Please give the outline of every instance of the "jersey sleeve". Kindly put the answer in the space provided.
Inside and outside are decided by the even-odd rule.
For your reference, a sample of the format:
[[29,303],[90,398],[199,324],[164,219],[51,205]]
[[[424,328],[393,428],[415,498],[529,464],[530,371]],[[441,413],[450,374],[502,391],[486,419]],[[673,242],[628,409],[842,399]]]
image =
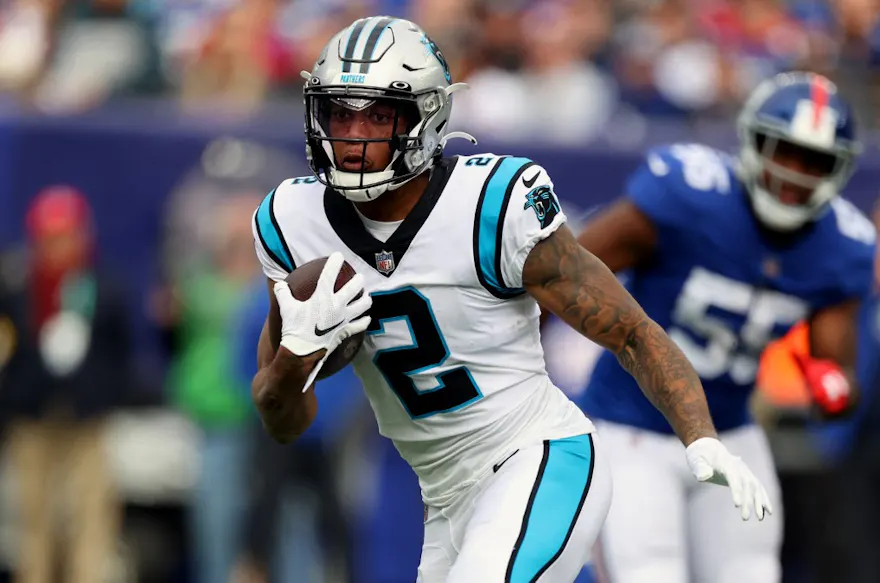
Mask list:
[[863,299],[869,296],[874,288],[875,277],[876,231],[872,222],[853,205],[845,199],[839,197],[832,202],[832,213],[836,230],[837,241],[828,245],[828,249],[835,249],[834,254],[829,257],[829,262],[836,267],[838,288],[833,299],[835,303],[856,299]]
[[522,273],[526,258],[535,245],[558,229],[566,220],[553,189],[553,184],[545,170],[527,158],[502,158],[484,185],[478,208],[478,216],[475,236],[476,250],[475,256],[481,283],[494,295],[501,298],[512,297],[523,293]]
[[649,152],[642,163],[628,179],[625,186],[625,196],[651,220],[660,229],[686,227],[694,218],[694,211],[688,199],[686,189],[682,187],[683,164],[666,148],[659,148]]
[[874,261],[874,249],[871,245],[870,251],[866,250],[858,256],[853,258],[850,268],[843,271],[841,285],[842,299],[850,299],[854,298],[865,299],[872,293],[875,284]]
[[267,277],[275,281],[282,281],[296,268],[275,216],[274,208],[276,189],[267,195],[253,215],[252,224],[256,254]]

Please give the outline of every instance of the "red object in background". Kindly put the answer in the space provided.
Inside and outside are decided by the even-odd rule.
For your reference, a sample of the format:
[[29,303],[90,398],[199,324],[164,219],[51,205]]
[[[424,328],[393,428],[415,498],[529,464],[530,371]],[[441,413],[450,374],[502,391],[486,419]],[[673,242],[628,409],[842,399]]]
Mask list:
[[768,345],[761,357],[756,386],[770,403],[781,408],[806,408],[815,403],[825,413],[831,415],[839,414],[849,408],[852,397],[852,390],[846,377],[836,363],[827,360],[811,358],[809,351],[809,327],[802,321],[791,329],[786,336]]
[[701,29],[708,37],[722,46],[739,45],[742,41],[744,34],[742,23],[738,13],[727,3],[708,3],[704,6],[697,5],[697,21]]
[[26,224],[28,234],[33,241],[52,235],[82,230],[91,230],[91,212],[85,197],[77,190],[68,186],[59,185],[49,187],[41,191],[32,202],[27,213]]
[[294,70],[294,58],[293,51],[286,41],[277,34],[267,34],[263,42],[263,65],[266,69],[271,80],[277,83],[281,83],[296,77],[298,72]]
[[[72,187],[60,185],[49,187],[39,192],[29,207],[26,218],[26,228],[34,250],[34,262],[31,267],[30,282],[34,327],[38,331],[61,309],[61,290],[65,279],[71,272],[83,269],[90,263],[93,247],[91,210],[83,194]],[[59,264],[57,249],[59,239],[68,239],[60,245],[67,248],[63,251],[63,261]],[[56,248],[54,253],[45,250],[52,247]]]
[[805,34],[802,28],[779,7],[768,4],[763,6],[758,13],[749,13],[753,8],[749,5],[743,6],[724,1],[709,2],[700,1],[695,4],[697,23],[707,38],[728,50],[748,50],[762,52],[784,53],[795,52],[803,45]]
[[294,70],[294,54],[292,48],[276,29],[277,23],[274,18],[264,18],[251,14],[245,17],[235,11],[246,10],[242,7],[226,11],[210,25],[210,31],[198,54],[198,59],[205,59],[238,44],[229,42],[231,38],[247,38],[246,49],[254,66],[259,68],[273,82],[280,83],[296,76],[299,72]]
[[779,408],[808,408],[811,402],[811,396],[802,372],[795,359],[809,354],[809,330],[806,324],[802,322],[792,328],[784,337],[769,344],[762,353],[757,378],[756,387],[768,402]]
[[814,359],[808,356],[796,355],[795,359],[801,370],[805,380],[814,400],[825,413],[834,415],[842,413],[850,406],[852,391],[849,382],[840,367],[830,360]]

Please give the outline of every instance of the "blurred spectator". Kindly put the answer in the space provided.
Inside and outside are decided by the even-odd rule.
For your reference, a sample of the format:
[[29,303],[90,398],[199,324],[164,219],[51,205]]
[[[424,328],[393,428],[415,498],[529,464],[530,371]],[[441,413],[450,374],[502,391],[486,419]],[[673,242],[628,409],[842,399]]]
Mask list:
[[96,267],[91,212],[84,196],[70,187],[58,186],[40,192],[28,210],[27,224],[30,246],[29,271],[18,281],[9,281],[4,302],[10,312],[3,319],[8,337],[11,328],[17,340],[5,371],[0,407],[8,425],[7,447],[17,487],[20,546],[14,580],[23,583],[46,583],[63,580],[73,583],[93,583],[104,579],[113,557],[119,528],[119,507],[103,444],[105,416],[123,403],[130,390],[130,364],[129,317],[124,295],[112,276]]
[[189,39],[185,50],[177,52],[176,59],[181,71],[181,90],[184,103],[195,108],[203,108],[205,104],[217,105],[227,110],[245,112],[255,111],[266,99],[274,97],[292,97],[297,103],[301,85],[300,70],[310,69],[329,38],[352,21],[386,8],[402,16],[401,2],[389,0],[382,2],[370,0],[329,0],[322,2],[299,0],[250,0],[246,2],[225,2],[200,23],[194,40]]
[[[99,104],[112,97],[137,93],[155,94],[162,90],[164,83],[159,67],[158,52],[153,20],[145,14],[133,10],[129,0],[84,0],[73,2],[62,2],[58,0],[42,0],[54,10],[47,18],[52,50],[48,55],[49,60],[33,92],[33,100],[42,110],[63,112],[80,110]],[[31,54],[43,54],[30,48]]]
[[456,126],[479,135],[491,135],[498,139],[579,144],[595,138],[604,128],[616,106],[614,83],[590,59],[606,40],[611,22],[611,4],[605,0],[549,0],[531,5],[523,2],[508,3],[500,10],[494,5],[482,14],[484,20],[480,38],[486,66],[465,79],[471,86],[471,90],[458,95],[453,119]]
[[286,177],[304,172],[303,164],[286,152],[256,142],[220,137],[206,147],[197,166],[183,177],[167,203],[162,258],[164,283],[154,292],[151,310],[155,322],[164,331],[169,354],[174,360],[170,382],[177,404],[202,429],[202,465],[193,501],[191,529],[195,539],[198,580],[227,582],[243,541],[241,535],[251,479],[248,475],[250,427],[254,422],[249,395],[250,379],[243,380],[235,372],[237,312],[249,296],[248,289],[260,269],[254,254],[250,220],[259,200]]
[[179,325],[179,351],[171,367],[169,382],[176,406],[201,428],[200,469],[191,507],[191,531],[194,543],[197,580],[206,583],[224,582],[228,580],[240,543],[241,522],[245,508],[248,483],[247,460],[247,435],[254,418],[247,394],[233,373],[233,350],[234,318],[248,286],[259,269],[253,255],[250,213],[259,203],[261,194],[244,194],[223,199],[204,218],[212,227],[211,253],[201,261],[190,266],[177,282]]
[[730,80],[732,96],[738,99],[742,98],[761,81],[779,71],[810,67],[810,45],[805,31],[788,13],[786,3],[781,0],[726,0],[697,4],[699,8],[696,16],[708,39],[718,46],[733,76]]
[[58,14],[57,3],[53,0],[16,0],[5,6],[0,32],[0,89],[22,95],[29,93],[39,81],[48,66],[54,45],[54,29]]
[[178,185],[169,196],[164,213],[164,231],[161,252],[162,283],[152,292],[151,317],[162,332],[169,355],[176,350],[179,302],[177,282],[187,276],[192,266],[212,260],[216,226],[205,218],[213,213],[215,208],[229,198],[238,196],[243,192],[268,193],[289,176],[303,175],[309,171],[304,162],[286,151],[256,142],[225,137],[221,137],[210,142],[203,152],[198,165],[180,179]]
[[724,89],[724,70],[719,49],[697,33],[686,0],[660,0],[638,10],[619,27],[616,37],[619,49],[615,58],[616,69],[621,81],[625,98],[645,114],[683,114],[707,110],[721,99]]
[[[32,98],[42,109],[66,111],[86,108],[123,95],[178,95],[191,112],[250,114],[275,101],[297,109],[301,108],[299,71],[310,68],[329,37],[356,18],[376,13],[411,18],[424,27],[442,49],[456,80],[470,82],[474,91],[458,95],[455,124],[495,138],[577,144],[602,136],[618,109],[650,115],[703,118],[732,115],[744,95],[762,78],[784,69],[803,68],[826,73],[861,101],[857,110],[874,125],[880,96],[880,7],[875,0],[441,0],[191,0],[182,3],[169,0],[11,0],[0,12],[0,88]],[[557,107],[546,107],[548,95]]]
[[[225,199],[247,191],[266,194],[288,177],[310,173],[302,157],[278,148],[252,141],[225,137],[219,137],[209,143],[202,154],[199,164],[181,179],[169,198],[165,212],[165,229],[162,254],[164,276],[172,281],[182,276],[193,264],[197,264],[209,255],[216,228],[210,221],[204,219]],[[163,309],[156,305],[157,315],[161,320]]]
[[[292,63],[291,71],[296,82],[300,81],[299,72],[304,69],[309,71],[330,37],[355,20],[373,14],[384,14],[405,17],[405,5],[411,0],[324,0],[318,3],[311,0],[282,0],[279,4],[279,17],[277,21],[278,34],[291,45]],[[295,86],[292,96],[299,103],[300,87]]]
[[182,94],[184,102],[202,108],[205,101],[218,102],[236,109],[251,110],[261,104],[268,95],[273,85],[282,85],[296,75],[292,69],[291,47],[279,35],[275,24],[278,14],[278,3],[274,0],[254,0],[232,6],[209,24],[209,31],[201,47],[198,47],[184,71]]

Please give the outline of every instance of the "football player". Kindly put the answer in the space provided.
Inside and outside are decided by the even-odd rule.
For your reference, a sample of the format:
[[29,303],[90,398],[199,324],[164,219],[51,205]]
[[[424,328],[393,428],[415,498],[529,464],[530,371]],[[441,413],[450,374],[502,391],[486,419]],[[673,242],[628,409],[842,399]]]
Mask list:
[[[254,215],[255,246],[268,280],[272,303],[258,350],[261,369],[253,381],[253,397],[267,431],[280,442],[292,441],[309,426],[318,405],[311,381],[327,356],[346,338],[365,331],[367,336],[353,363],[381,428],[418,475],[425,505],[425,535],[418,577],[421,582],[573,581],[605,517],[611,500],[610,462],[587,417],[548,380],[540,347],[538,301],[585,335],[612,351],[676,430],[695,478],[729,486],[740,516],[762,518],[769,509],[765,491],[748,468],[718,441],[698,377],[680,350],[625,291],[604,264],[581,247],[567,226],[545,169],[527,159],[490,154],[443,158],[444,143],[460,133],[446,133],[453,93],[464,86],[453,82],[443,54],[420,27],[408,21],[386,17],[360,19],[331,39],[306,78],[304,90],[307,157],[315,175],[285,181],[265,199]],[[294,300],[285,279],[299,264],[329,256],[313,295],[306,301]],[[344,258],[358,273],[345,286],[333,291]]]
[[[741,150],[737,159],[699,144],[681,144],[653,149],[626,185],[626,195],[588,222],[578,241],[615,272],[627,272],[627,286],[632,295],[681,348],[701,378],[712,415],[723,442],[754,469],[778,509],[780,493],[767,441],[750,417],[748,406],[762,349],[803,318],[810,323],[810,357],[799,360],[817,406],[827,416],[841,415],[853,406],[856,315],[862,298],[870,292],[875,231],[870,221],[839,195],[853,172],[859,150],[851,111],[830,80],[815,74],[795,72],[780,75],[761,84],[747,100],[738,122]],[[717,490],[694,484],[681,458],[675,428],[652,407],[614,354],[604,354],[598,362],[581,403],[601,431],[615,483],[615,498],[600,539],[600,555],[609,579],[617,583],[672,583],[779,582],[782,519],[777,512],[766,527],[730,519]]]

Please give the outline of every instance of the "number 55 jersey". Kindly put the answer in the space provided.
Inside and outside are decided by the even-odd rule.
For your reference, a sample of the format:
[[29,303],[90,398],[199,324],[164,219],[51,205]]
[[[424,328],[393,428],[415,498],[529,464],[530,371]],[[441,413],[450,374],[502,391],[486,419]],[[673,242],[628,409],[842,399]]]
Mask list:
[[[851,204],[838,196],[827,213],[788,242],[774,242],[753,216],[747,194],[735,173],[733,159],[720,152],[697,144],[681,144],[650,151],[644,164],[631,176],[625,195],[653,222],[658,236],[654,253],[649,262],[624,275],[627,287],[651,318],[659,323],[684,352],[702,379],[713,418],[719,431],[730,430],[750,422],[748,402],[755,381],[760,354],[769,342],[785,334],[791,326],[821,308],[864,297],[872,286],[875,233],[873,225]],[[599,359],[581,404],[592,417],[662,433],[673,433],[667,422],[642,394],[634,380],[620,366],[613,355],[606,353]]]
[[[503,456],[532,443],[590,433],[593,426],[547,377],[539,333],[539,307],[523,290],[522,269],[532,247],[555,231],[565,220],[545,170],[526,159],[486,155],[443,159],[434,167],[428,187],[408,216],[400,224],[377,223],[362,216],[351,202],[310,177],[287,180],[265,199],[254,216],[255,246],[267,277],[280,281],[298,265],[340,250],[355,270],[366,278],[366,290],[373,296],[372,321],[363,346],[353,362],[384,436],[391,438],[401,454],[418,475],[426,504],[443,507],[459,492],[485,475]],[[322,392],[318,399],[334,399],[334,395]]]

